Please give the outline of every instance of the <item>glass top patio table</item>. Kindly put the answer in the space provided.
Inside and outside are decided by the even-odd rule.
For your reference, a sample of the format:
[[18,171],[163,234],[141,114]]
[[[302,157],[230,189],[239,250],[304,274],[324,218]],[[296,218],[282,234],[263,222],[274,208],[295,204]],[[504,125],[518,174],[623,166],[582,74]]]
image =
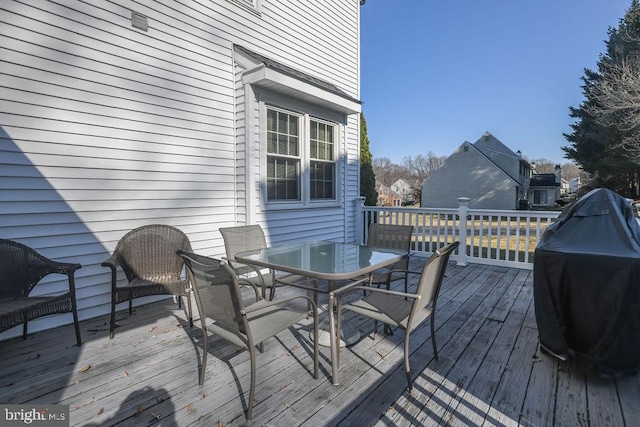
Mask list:
[[[329,292],[329,302],[328,313],[333,314],[335,303],[335,291],[340,280],[346,287],[350,284],[349,280],[361,278],[378,269],[392,265],[408,255],[405,251],[371,247],[364,245],[326,241],[300,241],[236,254],[235,259],[239,262],[317,279],[328,281],[328,289],[313,288],[301,285],[293,285],[317,292]],[[332,381],[334,385],[338,385],[338,376],[336,360],[338,359],[339,343],[335,325],[335,315],[329,315],[329,324],[328,339],[331,349],[332,371]],[[343,329],[341,335],[345,345],[349,345],[361,338],[359,333],[354,327],[349,333],[344,330],[349,327],[348,322],[342,322]],[[322,345],[323,334],[322,329],[317,338]]]
[[375,270],[391,265],[407,256],[406,252],[390,249],[368,247],[364,245],[325,241],[300,241],[236,254],[236,261],[313,278],[330,281],[330,292],[336,281],[352,279],[369,273]]

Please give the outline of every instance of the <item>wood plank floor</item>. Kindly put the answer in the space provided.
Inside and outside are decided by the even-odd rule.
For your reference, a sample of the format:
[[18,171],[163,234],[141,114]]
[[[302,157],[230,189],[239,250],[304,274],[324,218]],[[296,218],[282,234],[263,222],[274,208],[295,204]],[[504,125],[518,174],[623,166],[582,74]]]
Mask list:
[[[171,299],[136,308],[130,317],[126,311],[119,312],[115,339],[109,340],[107,316],[81,322],[83,345],[77,348],[72,325],[0,343],[0,403],[68,404],[71,426],[149,425],[178,426],[266,425],[273,426],[367,425],[544,426],[640,426],[640,379],[637,375],[618,379],[590,378],[539,351],[533,304],[532,271],[477,265],[460,266],[450,263],[440,296],[436,320],[439,361],[433,359],[428,321],[413,333],[410,344],[412,373],[415,379],[413,394],[407,394],[403,362],[403,333],[371,337],[372,322],[359,317],[346,317],[362,331],[363,339],[341,352],[340,386],[330,384],[330,349],[321,347],[321,372],[319,380],[312,379],[312,348],[308,341],[309,321],[266,341],[265,353],[257,355],[258,369],[254,418],[249,424],[244,417],[249,385],[249,355],[217,339],[211,340],[205,384],[198,387],[198,370],[203,348],[200,328],[187,326],[184,311]],[[301,290],[281,287],[277,296],[293,295]],[[412,262],[417,269],[425,259],[414,256]]]

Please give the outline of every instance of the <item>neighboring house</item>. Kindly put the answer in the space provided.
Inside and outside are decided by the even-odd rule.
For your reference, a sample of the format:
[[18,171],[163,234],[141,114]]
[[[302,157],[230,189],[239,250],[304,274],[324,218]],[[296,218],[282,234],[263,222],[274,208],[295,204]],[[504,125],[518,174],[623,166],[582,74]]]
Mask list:
[[414,194],[413,187],[403,179],[399,179],[391,185],[390,189],[400,196],[401,200],[401,204],[406,204],[414,202]]
[[402,197],[398,194],[394,192],[391,188],[384,185],[376,181],[377,201],[377,206],[402,206]]
[[560,165],[555,165],[554,173],[536,174],[532,174],[529,190],[529,194],[528,198],[530,207],[553,207],[557,201],[561,199],[561,169]]
[[[209,0],[205,2],[68,0],[53,2],[26,2],[6,0],[2,4],[3,29],[0,60],[3,94],[0,100],[0,237],[20,241],[57,260],[82,263],[76,281],[80,319],[108,313],[110,300],[109,271],[100,265],[113,251],[119,239],[132,228],[151,223],[164,223],[181,228],[189,237],[196,252],[219,257],[225,252],[218,228],[246,224],[262,224],[271,243],[304,238],[355,241],[356,232],[354,211],[359,194],[360,3],[356,0],[313,2],[290,0]],[[71,320],[58,317],[33,322],[29,330],[48,328]],[[64,278],[51,278],[50,292],[63,290]],[[11,330],[0,337],[19,335],[20,331]]]
[[563,197],[569,194],[569,181],[563,178],[561,178],[561,182],[560,186],[561,190],[560,192]]
[[568,181],[568,193],[571,194],[577,193],[578,189],[581,187],[581,182],[580,177],[576,177],[571,179]]
[[421,206],[433,208],[455,208],[459,205],[458,198],[465,197],[470,198],[469,207],[483,209],[517,209],[520,201],[527,198],[531,171],[529,163],[502,143],[489,132],[485,132],[475,143],[464,142],[455,152],[448,157],[442,166],[426,179],[422,185]]

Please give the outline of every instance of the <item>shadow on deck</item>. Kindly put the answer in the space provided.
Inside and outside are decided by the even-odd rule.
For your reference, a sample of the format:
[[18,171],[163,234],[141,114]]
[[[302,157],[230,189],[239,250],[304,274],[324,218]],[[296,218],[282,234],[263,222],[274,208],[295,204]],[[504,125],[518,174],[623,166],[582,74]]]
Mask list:
[[[439,362],[433,359],[428,321],[411,335],[411,366],[415,380],[413,393],[408,395],[403,367],[402,334],[371,336],[372,322],[356,316],[349,319],[362,331],[363,339],[341,352],[341,386],[330,385],[330,349],[321,348],[321,376],[313,381],[308,332],[312,325],[301,324],[298,331],[286,331],[265,343],[266,352],[259,355],[253,425],[408,425],[532,425],[539,426],[592,425],[636,426],[640,419],[640,382],[638,376],[607,380],[590,378],[538,351],[531,271],[478,265],[460,267],[450,264],[440,297],[436,317]],[[83,345],[76,348],[72,326],[31,334],[26,341],[14,339],[2,342],[0,349],[0,403],[69,404],[71,426],[144,425],[182,426],[243,425],[248,390],[249,355],[219,340],[211,340],[205,385],[198,387],[198,372],[202,349],[200,328],[189,328],[183,311],[170,299],[136,308],[132,317],[125,311],[118,312],[119,327],[113,340],[108,339],[108,316],[81,321]],[[279,288],[279,296],[301,291]],[[411,263],[420,264],[425,260],[414,256]]]

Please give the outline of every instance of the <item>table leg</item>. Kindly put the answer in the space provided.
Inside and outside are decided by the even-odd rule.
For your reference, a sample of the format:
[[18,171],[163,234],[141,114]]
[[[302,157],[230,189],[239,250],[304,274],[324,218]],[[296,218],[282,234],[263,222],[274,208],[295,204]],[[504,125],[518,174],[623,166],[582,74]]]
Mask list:
[[339,347],[338,338],[336,338],[336,321],[334,311],[335,296],[332,289],[330,289],[329,298],[328,308],[329,313],[330,335],[331,358],[332,368],[332,381],[333,385],[339,385],[338,370],[337,364]]

